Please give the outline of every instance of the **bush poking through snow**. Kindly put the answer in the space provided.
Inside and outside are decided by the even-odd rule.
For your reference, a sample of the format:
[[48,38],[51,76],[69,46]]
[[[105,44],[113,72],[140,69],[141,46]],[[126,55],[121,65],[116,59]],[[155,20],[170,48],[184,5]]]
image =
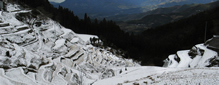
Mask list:
[[117,85],[124,85],[122,83],[118,83]]
[[119,73],[121,74],[122,72],[122,68]]
[[8,50],[6,53],[6,56],[10,57],[10,52]]

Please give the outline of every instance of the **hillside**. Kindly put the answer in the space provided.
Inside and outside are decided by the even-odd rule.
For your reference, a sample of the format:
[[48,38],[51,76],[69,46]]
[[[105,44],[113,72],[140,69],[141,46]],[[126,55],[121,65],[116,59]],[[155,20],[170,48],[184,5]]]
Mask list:
[[[65,2],[57,4],[51,3],[56,7],[61,6],[70,9],[72,12],[73,10],[75,14],[81,18],[82,18],[85,13],[86,13],[92,18],[96,18],[100,19],[105,18],[109,16],[121,15],[126,14],[132,14],[145,12],[147,11],[161,7],[168,7],[176,5],[188,4],[197,3],[208,3],[216,0],[139,0],[135,1],[131,0],[109,0],[111,1],[105,0],[65,0]],[[109,20],[111,20],[110,18]],[[94,2],[96,3],[93,3]]]
[[[205,63],[211,63],[212,60],[204,63],[201,63],[202,67],[200,68],[169,68],[146,66],[141,66],[137,63],[130,59],[126,59],[122,57],[123,56],[113,53],[119,51],[111,48],[112,47],[102,48],[93,46],[91,43],[96,44],[100,44],[103,42],[100,40],[93,40],[99,38],[95,35],[81,34],[76,33],[73,31],[62,26],[62,25],[46,16],[38,13],[30,8],[26,8],[22,7],[22,5],[7,3],[5,11],[0,11],[0,80],[0,84],[3,85],[101,85],[105,84],[112,85],[144,85],[151,84],[155,85],[166,84],[214,84],[218,83],[219,76],[217,76],[219,69],[214,67],[208,68],[204,68],[206,64]],[[205,49],[205,53],[204,52],[203,59],[209,58],[204,54],[218,55],[215,51]],[[210,41],[205,45],[211,44],[212,45]],[[148,51],[144,53],[150,53]],[[198,59],[199,55],[198,53],[197,57]]]
[[[205,12],[200,12],[201,16],[198,16],[199,14],[190,17],[189,19],[181,20],[175,23],[171,23],[167,25],[146,31],[140,35],[135,35],[126,33],[120,29],[116,23],[112,21],[107,21],[106,19],[100,20],[95,19],[95,20],[91,22],[90,17],[86,15],[85,14],[84,19],[78,19],[78,17],[74,15],[74,13],[65,8],[59,7],[58,9],[39,6],[37,9],[38,11],[38,9],[46,15],[52,15],[50,18],[57,21],[62,25],[72,30],[77,33],[97,35],[103,43],[102,45],[94,44],[92,45],[98,46],[102,48],[106,48],[108,46],[112,47],[114,49],[120,50],[116,52],[112,50],[110,51],[116,54],[121,55],[126,58],[129,58],[140,61],[142,66],[143,65],[151,65],[162,66],[163,64],[163,60],[170,54],[172,54],[179,50],[192,48],[191,47],[198,43],[203,43],[203,39],[202,35],[204,35],[204,30],[202,29],[201,31],[201,28],[205,27],[205,23],[209,20],[208,24],[208,28],[209,28],[207,35],[208,33],[207,39],[211,38],[213,34],[217,34],[215,33],[210,33],[212,28],[212,32],[213,30],[218,30],[211,27],[217,28],[217,15],[212,15],[218,12],[216,11],[204,11],[208,14],[203,13]],[[215,19],[215,21],[210,22],[212,21],[211,20]],[[50,14],[45,14],[49,12]],[[48,6],[50,5],[45,5]]]
[[218,69],[219,61],[219,56],[218,58],[219,48],[218,42],[219,40],[219,36],[214,36],[214,37],[210,39],[206,42],[203,44],[198,44],[194,46],[189,50],[185,50],[177,51],[177,53],[169,56],[165,61],[164,68],[160,67],[151,67],[147,66],[137,67],[132,67],[124,68],[120,70],[119,68],[114,68],[114,70],[118,71],[122,72],[121,73],[114,77],[106,79],[100,80],[94,83],[94,85],[100,85],[104,83],[106,83],[106,85],[170,85],[175,84],[184,85],[213,85],[217,83],[219,78],[218,73],[219,67]]
[[186,67],[196,68],[211,67],[213,66],[218,67],[219,63],[218,56],[218,52],[214,50],[208,48],[210,47],[207,45],[202,44],[198,44],[198,45],[193,46],[191,50],[185,50],[177,51],[177,53],[175,54],[170,55],[165,61],[164,67],[184,67],[188,68]]
[[110,78],[101,80],[94,83],[94,85],[100,85],[104,83],[106,85],[216,85],[218,82],[219,77],[218,73],[219,69],[217,68],[171,68],[153,67],[131,67],[126,69],[128,70],[126,72],[124,68],[123,67],[122,73],[117,76]]
[[[218,2],[214,2],[206,4],[198,4],[184,5],[180,5],[171,7],[163,8],[159,8],[155,10],[146,12],[147,13],[142,13],[137,15],[133,15],[127,16],[130,18],[124,17],[125,19],[134,18],[132,17],[137,18],[138,16],[138,20],[131,20],[124,22],[118,23],[122,29],[128,32],[141,33],[141,32],[150,28],[153,28],[162,25],[179,20],[196,14],[201,12],[205,10],[211,9],[216,7],[219,6],[219,2],[217,1]],[[138,25],[143,25],[140,27],[136,25]],[[135,28],[131,28],[131,27],[135,26]]]
[[[141,37],[149,44],[145,45],[145,48],[151,48],[143,50],[152,54],[150,54],[152,56],[157,56],[158,60],[161,59],[163,59],[170,54],[172,54],[173,54],[178,50],[189,49],[193,46],[199,43],[203,43],[204,41],[205,32],[205,28],[207,28],[206,31],[206,39],[210,39],[213,35],[217,35],[219,34],[218,29],[218,19],[219,21],[218,15],[219,11],[218,13],[219,8],[218,7],[211,9],[210,9],[184,19],[182,19],[176,22],[166,24],[143,32],[141,36]],[[168,53],[170,53],[169,54],[165,54]],[[147,54],[145,55],[149,55],[149,54]]]
[[34,11],[30,10],[30,8],[25,9],[20,5],[7,3],[7,11],[1,11],[0,20],[1,18],[0,27],[0,38],[1,42],[0,47],[0,70],[1,74],[0,75],[1,85],[27,85],[25,84],[37,85],[53,84],[55,85],[84,84],[86,85],[93,82],[98,79],[102,78],[106,78],[112,76],[110,69],[114,67],[120,67],[139,66],[139,64],[134,62],[131,60],[122,58],[122,55],[114,55],[114,53],[110,52],[111,48],[105,49],[94,47],[91,43],[90,38],[99,38],[93,35],[78,34],[62,26],[58,23],[43,15],[35,15]]
[[124,15],[126,14],[122,15],[119,15],[107,17],[107,19],[110,19],[118,21],[126,21],[135,20],[139,20],[144,17],[148,15],[159,14],[165,14],[179,12],[191,7],[193,7],[198,5],[200,4],[185,4],[181,5],[176,5],[168,7],[162,7],[152,10],[146,11],[148,12],[143,12],[138,14],[134,14]]
[[[85,34],[97,35],[100,38],[98,39],[92,39],[92,42],[97,42],[95,41],[100,40],[103,42],[99,44],[93,43],[91,44],[93,45],[102,48],[106,48],[110,47],[113,49],[115,49],[119,51],[109,50],[112,52],[117,55],[121,55],[125,58],[131,58],[138,61],[139,57],[137,53],[136,55],[136,51],[141,49],[139,49],[134,45],[132,44],[138,44],[138,39],[135,43],[135,37],[128,34],[121,30],[117,24],[113,21],[104,19],[100,20],[95,19],[94,21],[90,19],[90,17],[86,14],[84,15],[84,19],[79,19],[78,16],[74,15],[74,13],[66,8],[59,6],[59,8],[55,8],[50,5],[50,3],[44,2],[46,3],[42,3],[42,2],[47,0],[38,1],[40,0],[33,0],[39,3],[32,5],[31,1],[27,0],[23,0],[18,3],[23,5],[21,6],[25,6],[27,9],[32,8],[34,13],[37,15],[41,14],[49,17],[54,20],[58,22],[63,26],[70,29],[76,33]],[[143,62],[145,61],[140,60]],[[44,4],[46,5],[41,5]]]

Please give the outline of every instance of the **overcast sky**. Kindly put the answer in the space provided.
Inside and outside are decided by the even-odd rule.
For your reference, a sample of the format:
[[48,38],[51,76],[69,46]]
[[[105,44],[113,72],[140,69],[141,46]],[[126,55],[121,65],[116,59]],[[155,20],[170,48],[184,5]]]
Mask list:
[[51,2],[61,3],[65,1],[66,0],[48,0]]

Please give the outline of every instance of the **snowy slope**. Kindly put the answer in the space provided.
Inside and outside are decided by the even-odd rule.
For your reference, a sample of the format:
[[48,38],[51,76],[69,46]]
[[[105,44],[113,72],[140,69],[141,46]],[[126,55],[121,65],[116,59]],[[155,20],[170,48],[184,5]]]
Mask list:
[[[121,56],[115,55],[107,50],[92,46],[89,41],[92,37],[98,38],[97,36],[91,35],[81,34],[77,34],[70,30],[62,26],[58,23],[44,16],[40,15],[36,18],[31,16],[31,10],[19,9],[19,5],[7,3],[7,11],[1,11],[0,20],[0,82],[1,85],[75,85],[80,84],[87,85],[99,79],[108,78],[102,76],[107,76],[111,73],[107,71],[114,67],[126,67],[139,66],[139,64],[127,59],[123,59]],[[45,23],[38,26],[34,23],[39,22]],[[24,16],[20,16],[21,12]]]
[[[172,55],[171,55],[164,61],[165,63],[164,67],[185,67],[198,68],[207,67],[213,64],[213,62],[217,62],[218,58],[218,53],[215,51],[208,48],[207,47],[206,45],[202,44],[197,44],[199,45],[195,45],[191,50],[178,51],[176,54]],[[217,65],[216,67],[218,67]]]
[[[197,69],[191,68],[172,68],[154,67],[128,67],[126,71],[124,67],[122,70],[117,69],[118,71],[118,73],[117,76],[111,78],[100,80],[94,83],[94,85],[136,85],[217,85],[219,82],[219,76],[218,71],[219,73],[219,68],[201,68]],[[121,72],[120,74],[119,71]]]

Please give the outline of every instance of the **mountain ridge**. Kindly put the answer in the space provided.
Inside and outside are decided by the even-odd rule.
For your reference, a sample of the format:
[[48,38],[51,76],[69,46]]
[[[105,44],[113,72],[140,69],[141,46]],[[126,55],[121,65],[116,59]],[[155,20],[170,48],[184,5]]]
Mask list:
[[[214,2],[206,4],[200,4],[182,5],[182,6],[180,5],[171,7],[163,8],[158,8],[158,9],[137,15],[131,16],[133,15],[127,16],[130,17],[141,17],[143,18],[136,20],[132,20],[124,22],[118,22],[118,23],[122,29],[129,32],[133,32],[137,34],[142,32],[143,31],[152,28],[156,28],[154,27],[159,26],[176,21],[190,16],[194,15],[198,13],[206,10],[211,9],[218,6],[219,4],[217,0],[216,2]],[[143,25],[143,26],[133,29],[128,29],[133,25],[137,25],[139,24]],[[129,18],[123,17],[127,19]],[[125,24],[126,26],[122,25]],[[134,31],[136,30],[137,32]],[[141,16],[145,16],[143,17]]]
[[[60,5],[66,8],[68,8],[73,11],[74,11],[74,13],[80,17],[84,17],[80,15],[82,15],[86,13],[90,15],[91,15],[92,18],[98,18],[98,16],[102,17],[100,18],[105,17],[120,14],[125,14],[142,13],[144,9],[146,11],[153,9],[161,7],[167,7],[179,4],[179,2],[186,3],[208,3],[212,1],[207,0],[203,0],[199,1],[195,0],[190,1],[184,0],[177,1],[167,0],[169,1],[164,0],[158,1],[160,0],[153,1],[155,0],[146,0],[148,1],[143,0],[139,0],[134,2],[131,0],[113,0],[109,1],[101,0],[94,0],[78,1],[66,0],[66,1],[59,4],[54,5],[55,7],[59,7],[57,6]],[[176,3],[174,4],[164,5],[169,3],[168,2],[172,3]],[[133,8],[137,9],[139,10],[133,10]],[[128,9],[132,10],[134,11],[129,11]],[[96,3],[91,3],[91,2],[95,2]],[[214,1],[216,0],[211,0]],[[148,8],[149,6],[149,10]],[[147,7],[144,7],[145,6]]]

